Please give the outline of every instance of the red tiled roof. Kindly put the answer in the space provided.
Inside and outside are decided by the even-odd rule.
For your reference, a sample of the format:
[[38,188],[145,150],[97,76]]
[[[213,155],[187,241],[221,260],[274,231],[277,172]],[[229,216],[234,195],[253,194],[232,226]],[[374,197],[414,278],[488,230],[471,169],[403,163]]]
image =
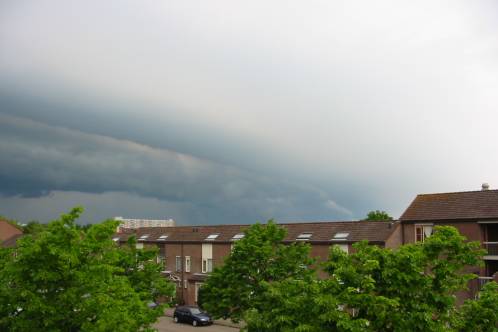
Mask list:
[[448,193],[426,194],[418,195],[406,210],[400,218],[401,221],[434,220],[482,219],[498,219],[498,190],[483,190],[479,191],[458,192]]
[[0,241],[0,245],[5,248],[11,248],[16,246],[17,242],[17,240],[23,236],[25,234],[16,234],[3,241]]
[[[385,242],[393,232],[397,224],[389,221],[339,221],[337,222],[318,222],[277,224],[286,228],[287,235],[284,241],[295,241],[299,234],[307,232],[312,232],[310,242],[322,241],[333,242],[355,242],[363,240],[367,240],[371,242]],[[144,235],[148,235],[146,242],[163,242],[165,243],[178,241],[199,242],[231,242],[234,235],[244,232],[251,225],[215,225],[213,226],[191,226],[159,227],[139,228],[136,232],[137,239]],[[336,233],[349,233],[345,240],[332,240]],[[120,237],[120,241],[126,241],[130,234],[116,234],[115,237]],[[215,240],[205,240],[210,234],[220,234]],[[169,236],[164,240],[158,239],[162,235]]]

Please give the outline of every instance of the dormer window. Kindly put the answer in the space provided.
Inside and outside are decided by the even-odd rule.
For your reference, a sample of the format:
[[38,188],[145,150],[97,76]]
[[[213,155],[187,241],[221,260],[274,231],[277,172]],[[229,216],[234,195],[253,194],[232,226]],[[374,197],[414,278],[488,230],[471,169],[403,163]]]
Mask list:
[[305,241],[309,240],[312,237],[313,233],[311,232],[304,232],[300,234],[299,234],[296,239],[296,240]]
[[348,238],[349,234],[348,232],[339,232],[335,234],[332,240],[346,240]]
[[147,234],[143,234],[145,235],[140,236],[138,240],[140,241],[144,241],[144,240],[148,239],[149,235]]
[[168,235],[162,235],[157,239],[163,241],[167,239],[168,237]]
[[235,234],[232,238],[232,241],[240,240],[240,239],[244,238],[245,234],[243,233],[237,233],[239,234]]
[[212,241],[216,239],[220,234],[211,234],[204,240]]

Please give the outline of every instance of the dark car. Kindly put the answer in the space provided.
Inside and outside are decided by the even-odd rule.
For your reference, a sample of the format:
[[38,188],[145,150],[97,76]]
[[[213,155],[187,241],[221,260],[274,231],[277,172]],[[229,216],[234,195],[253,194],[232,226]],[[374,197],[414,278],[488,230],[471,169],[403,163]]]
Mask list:
[[180,322],[184,322],[192,324],[193,326],[204,325],[209,325],[213,323],[211,316],[205,312],[196,307],[188,306],[177,306],[174,312],[173,318],[176,323]]

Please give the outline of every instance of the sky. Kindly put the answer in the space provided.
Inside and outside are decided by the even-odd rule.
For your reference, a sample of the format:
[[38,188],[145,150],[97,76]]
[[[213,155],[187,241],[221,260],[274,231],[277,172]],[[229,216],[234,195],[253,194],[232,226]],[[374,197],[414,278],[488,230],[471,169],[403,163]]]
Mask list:
[[47,223],[78,204],[86,208],[80,223],[94,223],[112,217],[164,219],[173,218],[179,225],[241,223],[252,223],[273,218],[280,222],[361,219],[371,210],[383,209],[397,219],[417,194],[481,189],[483,181],[498,189],[498,5],[495,0],[381,1],[235,1],[231,0],[189,1],[150,0],[136,1],[5,0],[0,2],[0,215],[26,222],[33,219]]

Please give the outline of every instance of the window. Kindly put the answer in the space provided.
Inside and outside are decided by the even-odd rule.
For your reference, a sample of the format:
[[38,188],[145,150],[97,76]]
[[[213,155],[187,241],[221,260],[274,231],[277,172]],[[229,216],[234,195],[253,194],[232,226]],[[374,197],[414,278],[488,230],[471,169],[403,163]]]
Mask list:
[[188,282],[185,278],[184,280],[184,288],[187,289],[188,287]]
[[114,237],[112,240],[115,242],[119,241],[121,239],[118,237]]
[[161,235],[158,239],[158,240],[163,241],[167,239],[168,237],[168,235]]
[[206,258],[208,259],[203,259],[202,264],[202,273],[211,273],[213,268],[213,263],[211,258]]
[[156,258],[156,260],[157,264],[158,264],[162,267],[164,268],[166,266],[165,262],[165,258],[163,254],[160,253]]
[[143,243],[136,243],[136,249],[143,249]]
[[191,268],[191,257],[189,256],[185,256],[185,272],[190,272]]
[[296,240],[305,241],[309,240],[312,237],[313,233],[311,232],[304,232],[300,234],[299,234],[296,239]]
[[181,256],[176,256],[176,265],[175,263],[176,268],[176,272],[181,272],[182,270],[182,263]]
[[141,241],[147,240],[146,239],[150,236],[147,234],[143,234],[145,235],[140,236],[138,240]]
[[207,273],[212,272],[212,260],[213,256],[212,243],[203,243],[202,246],[202,273]]
[[431,225],[415,225],[415,242],[424,242],[425,239],[432,235],[433,231],[433,226]]
[[346,253],[349,253],[349,245],[347,244],[337,244],[339,245],[335,245],[337,246],[343,251]]
[[213,241],[214,240],[220,235],[218,234],[210,234],[205,240]]
[[339,232],[335,234],[332,240],[346,240],[349,235],[349,233],[347,232]]
[[245,234],[243,233],[237,233],[239,234],[235,234],[232,238],[232,241],[240,240],[240,239],[244,238]]

